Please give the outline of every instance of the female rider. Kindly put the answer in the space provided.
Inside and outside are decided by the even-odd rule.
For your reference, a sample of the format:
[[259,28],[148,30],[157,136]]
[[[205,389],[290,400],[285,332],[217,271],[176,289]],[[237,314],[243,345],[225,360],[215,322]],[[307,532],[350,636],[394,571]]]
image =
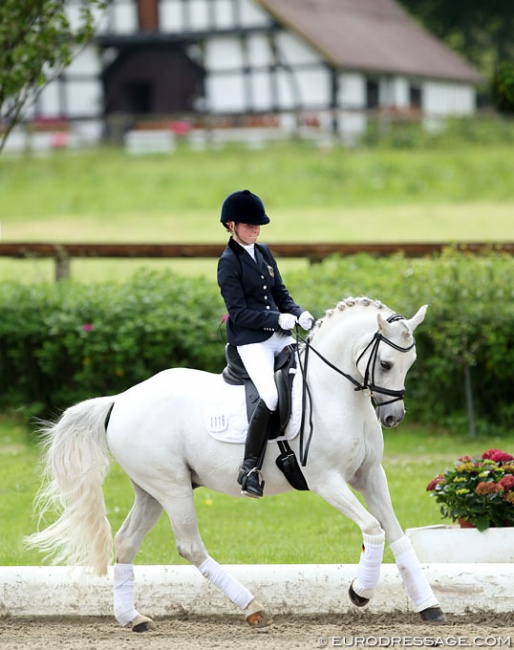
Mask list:
[[284,347],[294,342],[290,332],[297,322],[305,330],[310,329],[314,320],[311,314],[300,307],[293,300],[283,282],[275,260],[267,245],[257,244],[261,226],[270,222],[261,199],[247,189],[230,193],[223,202],[220,221],[231,234],[228,244],[218,262],[217,280],[228,312],[227,335],[229,344],[236,346],[242,361],[259,394],[259,399],[249,423],[245,447],[244,461],[239,473],[238,481],[241,485],[243,495],[258,498],[262,496],[264,484],[260,479],[259,458],[264,455],[270,419],[278,404],[278,395],[274,378],[274,359]]

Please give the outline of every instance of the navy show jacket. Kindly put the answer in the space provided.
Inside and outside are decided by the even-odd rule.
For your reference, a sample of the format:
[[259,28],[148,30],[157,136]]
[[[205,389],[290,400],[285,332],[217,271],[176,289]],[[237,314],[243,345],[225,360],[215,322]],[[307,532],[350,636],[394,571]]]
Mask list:
[[271,337],[275,330],[289,335],[289,330],[283,330],[278,323],[280,313],[291,313],[298,317],[303,311],[293,300],[283,282],[275,260],[269,248],[263,244],[255,244],[254,249],[256,258],[255,262],[250,254],[231,237],[218,262],[217,278],[221,293],[228,311],[227,330],[228,342],[235,346],[261,342]]

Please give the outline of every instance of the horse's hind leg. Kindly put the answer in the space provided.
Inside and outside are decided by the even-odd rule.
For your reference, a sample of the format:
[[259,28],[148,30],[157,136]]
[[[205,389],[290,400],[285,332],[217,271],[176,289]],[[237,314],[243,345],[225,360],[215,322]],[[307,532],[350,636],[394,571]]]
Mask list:
[[177,550],[180,556],[192,563],[211,583],[222,591],[233,603],[244,611],[246,621],[253,627],[262,627],[270,624],[271,620],[267,615],[262,606],[247,589],[209,555],[200,536],[194,503],[192,486],[185,485],[180,487],[162,501],[169,516],[176,541]]
[[135,609],[133,592],[134,588],[134,581],[133,562],[144,538],[161,516],[163,508],[157,500],[133,482],[135,499],[133,507],[115,537],[116,563],[114,567],[114,588],[113,592],[114,604],[114,613],[117,620],[123,626],[130,624],[134,631],[141,632],[148,630],[153,624],[151,619],[142,615]]

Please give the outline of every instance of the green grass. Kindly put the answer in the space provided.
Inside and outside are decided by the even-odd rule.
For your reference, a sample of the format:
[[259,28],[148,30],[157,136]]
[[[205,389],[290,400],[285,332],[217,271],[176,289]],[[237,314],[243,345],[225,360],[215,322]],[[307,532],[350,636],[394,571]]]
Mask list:
[[[299,142],[251,152],[243,148],[201,152],[181,150],[170,156],[130,157],[111,149],[79,153],[61,152],[45,159],[0,157],[0,215],[3,241],[196,242],[225,242],[226,235],[219,223],[219,211],[224,196],[232,190],[247,186],[262,196],[273,222],[260,233],[263,242],[370,241],[514,241],[514,168],[511,148],[470,146],[437,151],[349,150],[337,148],[327,152]],[[72,278],[93,283],[105,279],[124,279],[142,266],[215,277],[216,260],[73,260]],[[33,282],[53,279],[54,269],[52,260],[15,260],[0,257],[0,278]],[[305,260],[283,260],[281,270],[309,270]]]
[[[231,498],[202,488],[194,493],[202,537],[211,554],[221,563],[357,563],[360,554],[361,535],[355,523],[345,518],[314,494],[294,492],[257,501]],[[386,451],[384,463],[397,516],[404,528],[440,523],[441,519],[436,504],[425,492],[427,483],[461,455],[481,452],[490,447],[499,447],[513,453],[514,438],[471,440],[465,437],[451,436],[405,424],[397,430],[386,432]],[[3,523],[0,541],[0,565],[39,565],[44,562],[37,552],[23,550],[22,537],[36,530],[36,522],[32,513],[32,502],[39,483],[38,470],[38,453],[27,429],[15,421],[5,417],[0,420],[0,516]],[[185,562],[177,555],[167,516],[163,516],[145,540],[137,558],[139,564],[180,564]],[[110,521],[114,531],[119,528],[132,504],[132,490],[128,479],[119,466],[113,464],[105,485],[105,497]],[[388,563],[393,560],[388,549],[385,558]]]
[[[511,146],[473,146],[417,151],[318,149],[302,143],[252,151],[235,147],[220,151],[197,152],[181,150],[171,156],[131,158],[118,151],[62,152],[45,159],[0,157],[0,215],[3,241],[225,242],[226,236],[218,221],[223,197],[235,189],[248,187],[262,196],[273,222],[260,235],[264,242],[343,241],[514,241],[514,169]],[[361,540],[358,528],[313,494],[293,493],[257,501],[232,499],[200,488],[195,496],[203,538],[214,557],[223,563],[357,562]],[[397,514],[404,528],[440,522],[437,506],[425,493],[426,483],[456,457],[495,445],[514,447],[513,439],[471,441],[402,425],[401,430],[387,433],[385,465]],[[23,551],[22,537],[36,529],[31,506],[38,484],[38,454],[25,428],[14,420],[0,419],[0,514],[2,522],[0,565],[40,565],[40,555]],[[83,281],[122,279],[142,266],[206,275],[214,281],[216,260],[75,260],[72,265],[73,278]],[[137,559],[139,563],[179,563],[169,525],[164,516],[145,541]],[[115,464],[106,482],[106,500],[113,529],[118,529],[131,506],[132,494],[128,479]],[[0,259],[0,278],[22,279],[27,282],[53,281],[52,261]],[[292,270],[309,271],[305,260],[282,260],[280,266],[285,275]]]

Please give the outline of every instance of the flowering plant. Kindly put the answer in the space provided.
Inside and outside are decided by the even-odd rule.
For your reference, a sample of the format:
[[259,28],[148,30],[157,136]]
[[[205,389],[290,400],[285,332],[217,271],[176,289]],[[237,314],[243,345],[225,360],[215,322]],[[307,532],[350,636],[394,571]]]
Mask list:
[[501,527],[514,526],[514,457],[498,449],[490,449],[480,456],[459,458],[454,467],[435,477],[426,488],[440,505],[441,515],[454,521],[467,522],[482,532],[490,527]]

